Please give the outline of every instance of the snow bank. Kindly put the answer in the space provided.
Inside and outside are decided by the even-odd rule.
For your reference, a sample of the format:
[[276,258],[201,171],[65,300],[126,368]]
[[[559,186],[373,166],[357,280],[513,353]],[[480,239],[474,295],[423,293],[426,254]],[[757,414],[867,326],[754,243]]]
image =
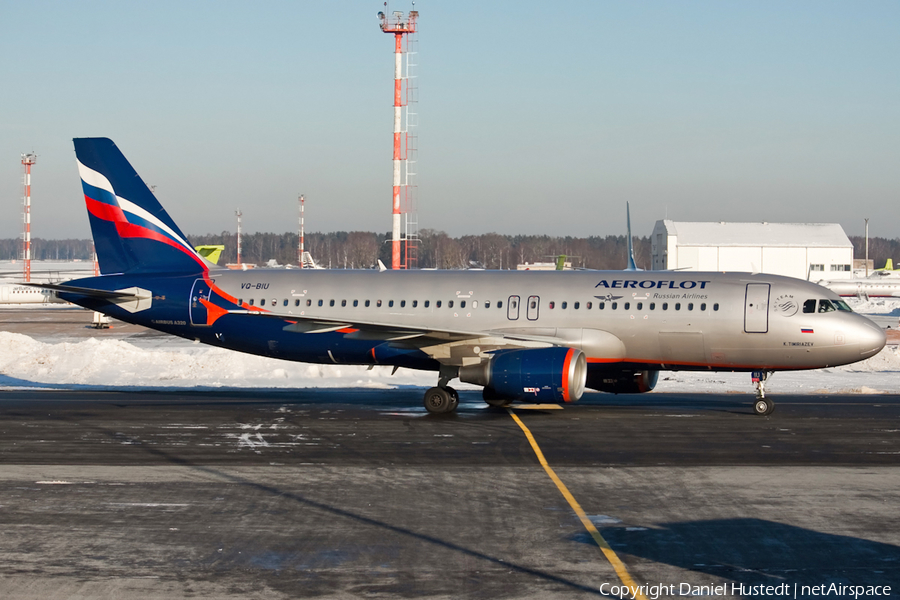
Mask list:
[[[202,345],[186,345],[173,338],[170,345],[159,346],[159,340],[147,340],[148,347],[120,340],[91,338],[75,342],[45,343],[21,334],[0,332],[0,387],[60,387],[73,386],[151,389],[170,388],[318,388],[357,387],[391,389],[406,386],[430,387],[436,383],[435,373],[401,369],[392,377],[390,367],[376,367],[370,370],[363,366],[305,364],[260,357]],[[771,393],[900,393],[900,348],[889,345],[879,354],[863,362],[835,368],[775,374],[767,383]],[[662,372],[657,390],[662,392],[703,393],[754,393],[749,373]],[[470,385],[454,383],[460,389],[474,389]]]
[[332,387],[365,387],[391,389],[401,386],[432,386],[436,380],[434,374],[403,369],[391,376],[391,367],[378,367],[368,370],[365,366],[319,365],[290,362],[255,356],[207,346],[175,346],[171,349],[143,348],[125,341],[91,338],[80,342],[44,343],[21,334],[0,332],[0,386],[37,384],[151,388],[258,387],[275,388]]

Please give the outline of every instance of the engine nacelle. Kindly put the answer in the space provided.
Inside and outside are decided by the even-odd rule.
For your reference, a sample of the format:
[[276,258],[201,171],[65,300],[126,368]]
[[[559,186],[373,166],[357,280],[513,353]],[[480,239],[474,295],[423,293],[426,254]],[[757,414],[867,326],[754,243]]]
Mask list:
[[645,393],[653,390],[658,381],[659,370],[645,370],[643,371],[597,371],[590,373],[587,378],[587,387],[601,391],[615,394],[626,393]]
[[579,400],[584,391],[587,375],[586,357],[582,351],[574,348],[553,347],[544,348],[498,351],[489,360],[478,365],[461,367],[459,371],[460,381],[488,387],[496,397],[538,402],[573,402]]

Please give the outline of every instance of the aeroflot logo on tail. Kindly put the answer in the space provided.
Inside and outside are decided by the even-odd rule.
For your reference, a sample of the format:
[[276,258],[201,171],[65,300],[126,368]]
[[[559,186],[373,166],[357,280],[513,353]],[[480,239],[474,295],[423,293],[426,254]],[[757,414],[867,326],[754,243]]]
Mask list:
[[601,287],[613,289],[703,289],[710,281],[698,281],[688,280],[684,281],[650,280],[601,280],[594,288]]

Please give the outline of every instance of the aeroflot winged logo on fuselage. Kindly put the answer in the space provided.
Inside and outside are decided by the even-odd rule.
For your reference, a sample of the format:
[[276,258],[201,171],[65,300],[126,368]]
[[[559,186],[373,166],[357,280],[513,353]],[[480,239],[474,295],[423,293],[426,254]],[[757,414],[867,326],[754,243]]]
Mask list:
[[603,279],[594,288],[601,287],[611,289],[670,289],[674,290],[679,289],[685,290],[694,289],[704,289],[710,281],[702,281],[686,280],[682,281],[662,280],[607,280]]

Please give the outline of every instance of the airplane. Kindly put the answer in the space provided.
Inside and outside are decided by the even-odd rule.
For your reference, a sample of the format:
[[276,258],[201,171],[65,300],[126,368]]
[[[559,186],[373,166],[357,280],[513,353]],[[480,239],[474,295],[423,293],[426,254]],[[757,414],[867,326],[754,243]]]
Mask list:
[[775,405],[765,394],[765,381],[771,372],[821,368],[856,362],[877,354],[885,344],[885,333],[869,319],[854,313],[836,294],[809,282],[776,275],[709,272],[597,271],[459,271],[224,269],[203,260],[111,139],[81,137],[73,142],[102,275],[45,285],[65,300],[131,323],[219,347],[286,360],[330,364],[388,365],[436,372],[437,385],[424,392],[424,407],[433,414],[455,411],[460,395],[448,384],[455,379],[483,387],[483,398],[490,406],[505,407],[514,402],[575,402],[587,388],[612,393],[651,392],[662,370],[752,371],[759,380],[753,411],[760,415],[772,414]]
[[55,291],[48,289],[36,289],[32,287],[17,283],[10,283],[8,284],[0,283],[0,305],[15,304],[37,304],[64,303],[65,301],[58,298]]
[[892,259],[888,258],[883,269],[876,269],[867,277],[858,277],[850,279],[824,280],[816,282],[821,286],[825,287],[842,297],[871,298],[895,298],[900,297],[900,271],[893,269]]

